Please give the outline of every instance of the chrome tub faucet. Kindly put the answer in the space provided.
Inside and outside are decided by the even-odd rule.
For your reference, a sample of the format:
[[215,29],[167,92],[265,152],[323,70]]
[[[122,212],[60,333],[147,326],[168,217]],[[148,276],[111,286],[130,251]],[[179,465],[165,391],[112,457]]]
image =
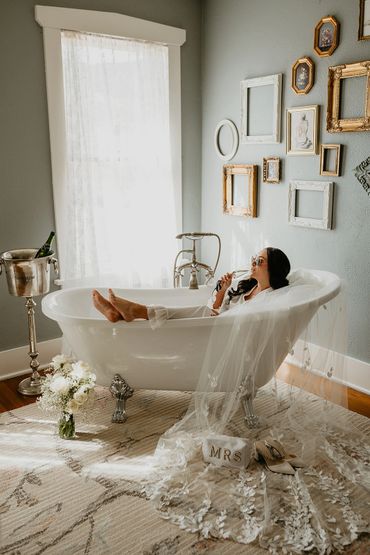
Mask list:
[[[186,238],[194,242],[191,249],[181,249],[177,254],[175,258],[173,272],[173,286],[176,288],[181,286],[181,280],[183,276],[183,271],[186,269],[190,269],[189,289],[199,289],[197,273],[202,269],[206,272],[205,276],[207,285],[211,279],[213,279],[218,265],[221,251],[221,239],[216,233],[188,232],[190,233],[183,233],[176,236],[177,239]],[[216,262],[213,268],[212,267],[197,260],[196,255],[196,241],[203,239],[205,237],[216,237],[218,241],[218,252]],[[191,253],[191,260],[190,260],[178,265],[179,256],[184,253]]]

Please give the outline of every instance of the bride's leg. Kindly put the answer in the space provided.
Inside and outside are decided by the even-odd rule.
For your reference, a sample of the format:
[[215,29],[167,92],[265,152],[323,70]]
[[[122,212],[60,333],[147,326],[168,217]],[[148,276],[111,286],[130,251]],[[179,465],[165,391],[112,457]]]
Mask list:
[[129,322],[135,319],[143,319],[148,320],[148,311],[146,306],[116,296],[112,290],[113,289],[109,289],[109,300],[110,302],[123,318],[125,320]]
[[93,290],[92,295],[93,303],[96,309],[104,315],[109,321],[114,323],[118,321],[123,319],[121,315],[117,309],[106,299],[96,290]]

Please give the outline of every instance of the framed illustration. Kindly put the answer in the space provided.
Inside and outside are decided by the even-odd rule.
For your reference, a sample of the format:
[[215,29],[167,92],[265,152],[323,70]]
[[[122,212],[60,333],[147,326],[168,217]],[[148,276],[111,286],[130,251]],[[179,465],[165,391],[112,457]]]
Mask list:
[[[227,119],[222,119],[217,125],[215,130],[214,139],[215,148],[218,155],[222,160],[226,161],[232,159],[235,155],[238,149],[239,143],[239,136],[238,131],[235,125],[232,121]],[[230,130],[232,139],[232,144],[229,152],[222,152],[220,144],[220,136],[221,130],[225,127]]]
[[305,57],[297,60],[292,67],[292,81],[291,85],[294,91],[298,94],[307,94],[311,89],[313,85],[314,81],[314,64],[310,57]]
[[333,176],[340,176],[341,147],[342,145],[338,144],[321,144],[320,151],[320,175]]
[[280,158],[276,157],[270,157],[268,158],[263,158],[263,182],[272,183],[280,183]]
[[322,57],[327,56],[331,56],[337,47],[339,40],[339,24],[334,16],[328,16],[321,19],[318,23],[315,28],[314,39],[314,49],[318,55]]
[[[290,181],[289,188],[288,207],[289,223],[293,225],[319,229],[328,230],[332,228],[333,190],[334,186],[333,182],[301,181]],[[305,214],[300,216],[301,206],[302,202],[298,195],[303,192],[320,193],[320,199],[318,210],[320,213],[320,217],[307,217]]]
[[287,109],[287,132],[286,151],[288,155],[312,155],[317,154],[318,136],[319,106],[317,105],[312,105],[310,106],[295,107]]
[[360,0],[359,9],[359,21],[358,40],[370,40],[370,0]]
[[253,217],[257,217],[257,177],[258,165],[234,164],[227,164],[223,166],[223,213],[229,215]]
[[[345,64],[329,67],[328,72],[328,92],[327,115],[327,131],[332,133],[337,132],[362,131],[370,131],[370,61],[364,61],[350,64]],[[343,105],[342,92],[342,80],[355,78],[358,77],[365,77],[365,89],[364,94],[365,102],[362,117],[352,118],[345,118],[341,117],[341,106]]]
[[[282,74],[276,74],[263,77],[248,79],[241,81],[241,143],[280,143],[281,113],[281,102]],[[268,103],[261,106],[259,112],[256,114],[251,106],[251,100],[252,92],[258,93],[259,89],[252,91],[257,88],[270,89],[271,95]],[[259,120],[261,116],[268,117],[268,131],[265,133],[258,132],[254,133],[251,129],[253,120]]]

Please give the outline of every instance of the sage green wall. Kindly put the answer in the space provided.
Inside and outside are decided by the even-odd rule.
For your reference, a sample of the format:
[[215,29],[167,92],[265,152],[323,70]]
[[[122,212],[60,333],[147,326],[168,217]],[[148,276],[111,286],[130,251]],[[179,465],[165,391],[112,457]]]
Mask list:
[[[370,59],[370,41],[357,41],[359,0],[205,0],[203,4],[202,91],[202,228],[206,231],[218,232],[223,238],[223,251],[220,272],[246,265],[247,256],[267,244],[282,248],[289,256],[294,266],[334,271],[347,282],[349,310],[349,355],[370,363],[370,340],[369,325],[370,303],[370,264],[369,231],[370,199],[353,175],[352,169],[370,154],[370,132],[330,134],[325,131],[325,120],[327,101],[327,66]],[[222,215],[221,161],[217,156],[213,144],[215,127],[219,120],[229,117],[240,129],[240,81],[246,78],[280,73],[284,74],[282,115],[282,143],[274,145],[240,145],[232,163],[251,163],[259,165],[259,186],[258,219],[247,219]],[[321,105],[320,130],[320,142],[344,144],[343,172],[341,177],[330,178],[319,175],[319,156],[285,156],[285,111],[287,107],[311,105]],[[329,231],[301,228],[288,225],[288,184],[291,179],[335,181],[334,229]],[[325,15],[334,15],[341,24],[339,46],[331,57],[319,58],[313,50],[313,37],[315,25]],[[315,85],[307,95],[296,95],[290,87],[291,65],[302,56],[311,56],[316,66]],[[262,159],[265,155],[282,157],[282,182],[276,185],[261,183]],[[211,257],[210,242],[203,241],[203,254],[206,259]],[[354,90],[351,105],[359,100]]]
[[[0,5],[0,189],[0,251],[24,247],[36,247],[41,244],[54,225],[51,172],[42,30],[34,19],[34,4],[41,4],[63,7],[116,12],[186,29],[187,39],[181,50],[182,62],[182,138],[183,160],[183,215],[184,227],[198,230],[200,221],[201,131],[200,56],[201,2],[196,0],[48,0],[44,2],[32,0],[1,0]],[[8,294],[5,277],[0,277],[0,351],[27,344],[28,339],[24,299],[12,297]],[[59,327],[41,313],[39,296],[36,318],[38,341],[60,336]]]

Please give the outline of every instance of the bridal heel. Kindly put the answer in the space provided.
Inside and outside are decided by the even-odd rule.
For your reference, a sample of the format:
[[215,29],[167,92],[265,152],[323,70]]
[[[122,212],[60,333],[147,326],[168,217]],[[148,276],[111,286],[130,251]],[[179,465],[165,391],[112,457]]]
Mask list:
[[287,453],[285,449],[281,443],[277,440],[273,438],[269,437],[264,440],[265,444],[268,448],[268,449],[272,449],[276,451],[276,456],[279,458],[284,460],[290,464],[294,468],[303,468],[306,466],[302,459],[298,457],[291,453]]
[[284,460],[280,455],[280,451],[265,441],[257,441],[255,445],[257,460],[262,460],[270,471],[283,474],[291,475],[295,474],[294,470],[290,463]]

